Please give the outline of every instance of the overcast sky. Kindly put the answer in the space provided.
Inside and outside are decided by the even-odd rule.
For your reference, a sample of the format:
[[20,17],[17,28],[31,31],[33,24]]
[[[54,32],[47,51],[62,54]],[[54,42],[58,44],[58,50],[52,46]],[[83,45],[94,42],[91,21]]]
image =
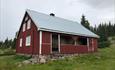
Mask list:
[[52,12],[55,13],[56,16],[67,19],[74,21],[80,22],[81,16],[83,13],[86,17],[88,21],[89,19],[90,24],[94,26],[95,24],[97,25],[101,22],[107,22],[112,21],[110,22],[115,23],[115,0],[0,0],[0,41],[3,40],[4,40],[8,37],[9,39],[14,38],[16,30],[17,31],[18,31],[26,9],[29,9],[44,13],[48,14]]

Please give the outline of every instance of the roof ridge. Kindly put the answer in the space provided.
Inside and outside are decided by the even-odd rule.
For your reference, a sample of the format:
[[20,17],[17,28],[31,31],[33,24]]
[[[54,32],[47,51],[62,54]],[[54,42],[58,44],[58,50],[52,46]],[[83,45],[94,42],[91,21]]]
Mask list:
[[56,18],[67,21],[72,22],[79,24],[77,21],[75,21],[63,18],[62,17],[54,16],[53,17],[47,14],[39,12],[34,10],[26,9],[27,12],[29,12],[29,11],[41,14],[54,18]]

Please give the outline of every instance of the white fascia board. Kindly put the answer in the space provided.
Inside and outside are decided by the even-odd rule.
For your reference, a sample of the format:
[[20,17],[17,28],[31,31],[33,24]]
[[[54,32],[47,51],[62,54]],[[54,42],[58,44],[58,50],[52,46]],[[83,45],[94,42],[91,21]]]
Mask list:
[[43,28],[39,28],[39,30],[44,31],[54,32],[67,34],[74,35],[83,36],[90,37],[99,38],[98,34],[97,36],[88,35],[75,33],[71,32],[67,32],[63,31],[55,30]]

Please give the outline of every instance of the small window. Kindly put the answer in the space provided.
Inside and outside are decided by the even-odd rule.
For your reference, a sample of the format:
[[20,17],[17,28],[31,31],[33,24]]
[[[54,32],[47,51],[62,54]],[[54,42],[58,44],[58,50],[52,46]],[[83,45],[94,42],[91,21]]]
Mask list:
[[26,16],[25,19],[26,22],[28,20],[28,16]]
[[25,22],[23,25],[23,33],[25,30]]
[[20,38],[20,47],[22,47],[22,38]]
[[26,39],[26,46],[30,46],[31,40],[31,36],[27,36]]
[[28,20],[27,25],[27,29],[30,29],[31,25],[31,20]]

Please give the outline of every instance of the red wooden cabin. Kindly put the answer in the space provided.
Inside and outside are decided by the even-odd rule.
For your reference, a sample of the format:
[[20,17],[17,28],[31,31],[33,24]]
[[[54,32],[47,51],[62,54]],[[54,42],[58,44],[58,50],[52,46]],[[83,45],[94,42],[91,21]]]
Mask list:
[[34,11],[30,10],[26,10],[25,14],[20,27],[16,42],[16,52],[22,54],[27,54],[34,55],[38,54],[43,55],[48,55],[53,53],[68,54],[84,53],[93,52],[97,51],[98,44],[97,40],[99,37],[99,36],[93,33],[84,27],[80,24],[76,22],[72,21],[57,17],[54,14],[48,15]]

